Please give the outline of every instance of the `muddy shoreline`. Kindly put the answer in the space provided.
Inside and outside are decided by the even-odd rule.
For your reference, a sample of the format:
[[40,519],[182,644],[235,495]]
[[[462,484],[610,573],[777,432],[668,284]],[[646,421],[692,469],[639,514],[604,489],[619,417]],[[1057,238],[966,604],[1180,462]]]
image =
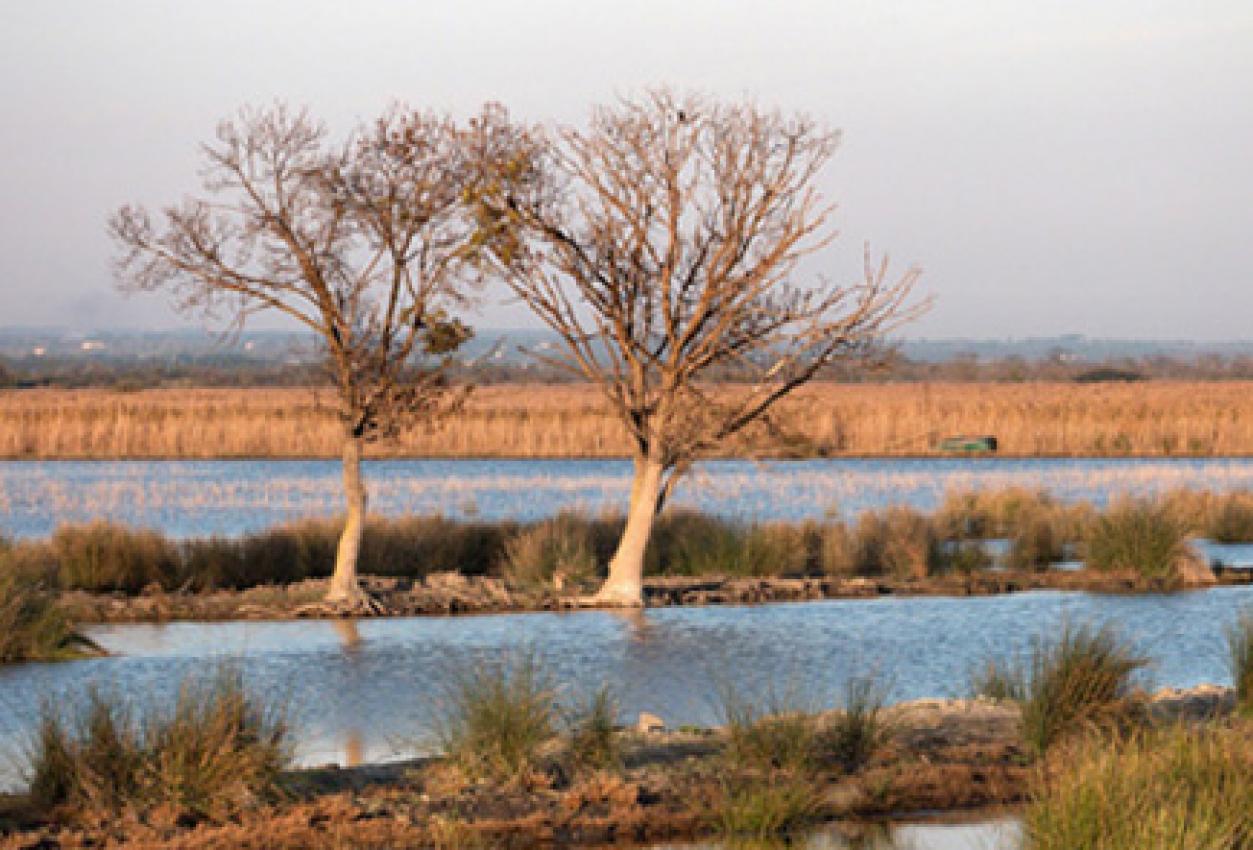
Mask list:
[[[1160,592],[1165,589],[1130,574],[1120,575],[1081,570],[1072,572],[999,571],[911,580],[884,578],[834,578],[657,577],[645,580],[645,594],[647,607],[735,605],[898,596],[983,596],[1038,590],[1059,590],[1117,594]],[[260,586],[238,591],[170,592],[154,587],[138,596],[70,591],[61,593],[57,603],[77,624],[92,624],[185,621],[279,620],[360,616],[359,611],[322,605],[328,580],[316,579],[285,585]],[[361,582],[380,607],[373,616],[438,616],[578,610],[587,607],[585,596],[551,589],[514,589],[498,578],[436,572],[421,579],[364,576]],[[1253,585],[1253,570],[1219,570],[1215,570],[1217,585]]]

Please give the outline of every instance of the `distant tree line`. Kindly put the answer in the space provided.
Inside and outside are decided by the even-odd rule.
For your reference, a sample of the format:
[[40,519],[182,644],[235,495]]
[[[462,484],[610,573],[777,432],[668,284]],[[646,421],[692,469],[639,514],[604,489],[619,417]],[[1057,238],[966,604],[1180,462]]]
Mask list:
[[[829,364],[818,372],[815,379],[851,383],[924,382],[928,381],[979,382],[1185,380],[1211,381],[1253,380],[1253,356],[1204,354],[1189,357],[1160,355],[1063,361],[1051,358],[957,356],[939,361],[914,360],[888,350],[875,363]],[[0,359],[0,387],[12,389],[35,388],[94,388],[127,391],[160,388],[322,387],[329,385],[323,367],[315,360],[279,363],[253,357],[185,357],[159,361],[139,358],[92,359],[44,356]],[[451,380],[486,385],[529,383],[564,384],[582,382],[579,377],[541,362],[514,359],[506,361],[488,360],[469,365],[454,361],[446,370]],[[751,375],[726,369],[710,374],[712,380],[751,380]]]

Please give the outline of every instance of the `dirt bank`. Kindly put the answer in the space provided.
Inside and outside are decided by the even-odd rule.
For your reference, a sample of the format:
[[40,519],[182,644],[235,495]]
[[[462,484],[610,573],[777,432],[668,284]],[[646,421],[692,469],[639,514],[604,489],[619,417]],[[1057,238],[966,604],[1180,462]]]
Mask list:
[[[1022,572],[1007,571],[914,580],[883,578],[812,578],[660,577],[646,580],[645,592],[648,607],[755,604],[811,600],[869,598],[892,595],[978,596],[1044,589],[1078,590],[1105,593],[1131,593],[1158,590],[1135,576],[1082,571]],[[166,592],[156,588],[137,596],[64,592],[58,602],[73,621],[81,624],[194,620],[270,620],[351,616],[354,612],[320,605],[327,586],[326,580],[310,580],[288,585],[258,587],[240,591]],[[422,579],[366,577],[362,581],[387,616],[423,616],[576,609],[584,606],[582,597],[549,589],[516,589],[497,578],[437,572]],[[1220,584],[1253,584],[1252,570],[1232,570],[1218,574]]]

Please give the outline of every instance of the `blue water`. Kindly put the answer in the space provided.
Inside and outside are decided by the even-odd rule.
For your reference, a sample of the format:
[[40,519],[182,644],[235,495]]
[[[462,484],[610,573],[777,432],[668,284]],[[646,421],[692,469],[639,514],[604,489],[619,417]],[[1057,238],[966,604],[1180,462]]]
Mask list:
[[[1216,490],[1253,489],[1253,459],[853,459],[757,462],[713,461],[698,465],[678,489],[674,503],[726,516],[765,520],[849,516],[896,502],[928,510],[938,505],[946,491],[1018,485],[1045,489],[1062,499],[1101,502],[1121,493],[1149,494],[1183,486]],[[60,522],[102,518],[159,529],[173,536],[234,535],[298,517],[336,515],[342,504],[338,464],[332,461],[246,461],[0,461],[0,534],[15,537],[45,536]],[[622,512],[629,488],[630,463],[618,460],[391,460],[366,463],[371,510],[384,515],[435,514],[458,517],[537,519],[564,509]]]
[[674,725],[718,722],[717,692],[728,686],[742,693],[795,692],[816,707],[836,704],[850,676],[874,673],[888,686],[891,701],[964,695],[969,672],[992,656],[1022,651],[1034,636],[1055,631],[1063,620],[1112,623],[1154,662],[1143,678],[1146,685],[1185,687],[1208,682],[1230,684],[1222,632],[1244,606],[1253,606],[1253,585],[1165,595],[1116,596],[1052,591],[976,598],[927,597],[829,601],[747,607],[669,608],[627,613],[597,611],[382,620],[198,623],[96,627],[90,634],[118,656],[60,664],[32,664],[0,668],[0,753],[15,753],[31,728],[39,699],[71,702],[93,683],[137,695],[170,695],[184,676],[202,674],[222,658],[238,661],[252,686],[287,703],[298,721],[301,759],[314,763],[341,760],[354,748],[370,761],[432,749],[431,722],[456,671],[530,647],[548,663],[566,696],[574,697],[607,682],[619,696],[625,721],[646,709]]
[[1021,825],[1013,818],[989,821],[949,824],[927,823],[894,823],[868,828],[865,835],[855,840],[843,837],[838,826],[819,830],[804,838],[790,842],[753,842],[747,845],[717,841],[702,842],[697,844],[676,844],[658,845],[652,850],[735,850],[750,846],[754,850],[1015,850],[1022,845]]

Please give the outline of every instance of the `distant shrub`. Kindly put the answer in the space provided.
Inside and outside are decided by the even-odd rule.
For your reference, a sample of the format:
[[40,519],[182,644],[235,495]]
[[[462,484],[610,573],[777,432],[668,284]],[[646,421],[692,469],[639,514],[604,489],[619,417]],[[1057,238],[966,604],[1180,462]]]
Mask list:
[[571,513],[561,513],[555,517],[524,528],[504,542],[503,560],[500,569],[504,578],[513,585],[520,587],[551,586],[559,575],[562,581],[577,585],[588,583],[598,574],[592,534],[589,522],[581,516]]
[[942,566],[941,540],[929,518],[913,509],[894,505],[882,512],[867,512],[861,515],[854,531],[853,557],[854,573],[861,575],[888,575],[893,577],[919,579],[927,577]]
[[1046,492],[1019,487],[1007,487],[995,490],[948,492],[935,517],[935,523],[938,533],[947,539],[986,539],[1012,536],[1024,522],[1052,508],[1053,502]]
[[[189,588],[199,592],[221,589],[241,589],[264,583],[281,583],[281,579],[263,575],[259,569],[251,568],[245,553],[244,541],[218,537],[210,537],[185,542],[181,548],[182,564],[181,571]],[[265,560],[271,564],[278,564],[279,560],[271,556]]]
[[672,510],[658,517],[649,545],[653,571],[661,574],[694,576],[737,573],[741,568],[746,534],[740,525],[722,518],[688,510]]
[[649,571],[655,574],[700,576],[705,575],[760,576],[800,575],[815,569],[818,561],[819,533],[813,525],[781,523],[746,524],[685,510],[674,510],[659,516],[650,544]]
[[950,572],[968,575],[985,570],[993,565],[993,558],[980,541],[953,541],[940,544],[931,569],[932,572]]
[[372,517],[367,524],[363,537],[359,568],[363,572],[371,574],[418,578],[436,572],[461,572],[468,575],[482,575],[493,571],[499,561],[507,540],[518,533],[517,524],[510,521],[491,523],[476,521],[459,521],[436,515],[394,518]]
[[1241,491],[1214,497],[1204,526],[1199,531],[1205,536],[1219,543],[1232,543],[1253,542],[1253,492]]
[[176,547],[156,531],[135,530],[103,521],[97,521],[86,525],[63,525],[54,533],[51,544],[57,567],[57,581],[61,588],[101,592],[117,591],[134,594],[152,583],[168,589],[177,585],[180,575],[180,563]]
[[1084,545],[1087,566],[1100,571],[1134,573],[1148,580],[1170,583],[1176,579],[1179,561],[1188,554],[1187,529],[1161,504],[1146,500],[1124,499],[1115,503],[1091,522]]
[[1010,568],[1018,570],[1046,570],[1053,564],[1064,559],[1066,538],[1062,515],[1055,511],[1042,511],[1026,517],[1016,524],[1011,536],[1007,564]]
[[855,535],[844,522],[831,522],[821,526],[819,545],[819,563],[823,573],[835,576],[851,576],[856,574],[859,567]]

